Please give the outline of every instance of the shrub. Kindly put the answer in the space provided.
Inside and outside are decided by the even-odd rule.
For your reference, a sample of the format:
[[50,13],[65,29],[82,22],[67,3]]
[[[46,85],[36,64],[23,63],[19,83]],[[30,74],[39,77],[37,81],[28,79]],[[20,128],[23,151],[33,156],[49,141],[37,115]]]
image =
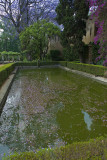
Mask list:
[[107,71],[104,72],[104,77],[107,78]]
[[40,62],[40,66],[49,65],[58,65],[60,63],[57,61],[52,61],[50,62]]
[[98,51],[100,47],[99,45],[99,41],[96,45],[94,42],[89,43],[91,44],[92,48],[92,60],[93,64],[96,64],[96,59],[99,55]]
[[69,61],[73,61],[79,59],[79,55],[75,49],[74,47],[70,47],[68,48],[64,48],[63,50],[63,54],[64,60]]
[[10,74],[14,69],[14,63],[11,63],[4,65],[0,67],[0,88],[1,86],[8,77]]
[[16,61],[15,66],[37,66],[37,62],[36,61],[34,62],[26,61],[28,62],[17,62]]
[[104,76],[104,73],[107,69],[106,67],[97,65],[87,64],[81,63],[67,62],[67,67],[72,69],[81,71],[86,72],[92,74],[96,76]]
[[67,67],[67,61],[59,61],[59,63],[62,67],[63,66]]
[[42,149],[38,151],[35,153],[32,152],[16,153],[15,154],[4,158],[4,160],[37,160],[62,160],[60,159],[67,160],[96,160],[94,159],[98,160],[102,159],[106,160],[107,154],[107,139],[105,139],[102,137],[98,138],[94,139],[96,140],[91,140],[87,142],[78,142],[65,146],[60,147],[55,149]]
[[[31,62],[27,61],[29,62],[19,62],[15,63],[15,66],[37,66],[37,62],[35,61],[36,62]],[[39,64],[40,62],[40,66],[49,65],[58,65],[60,63],[56,61],[46,62],[41,62],[40,60]]]
[[60,51],[58,50],[50,50],[50,55],[52,60],[55,61],[59,61],[63,59]]
[[51,61],[51,56],[48,52],[45,56],[45,60],[47,61]]
[[[7,52],[8,51],[4,51],[0,53],[2,54],[0,59],[2,60],[2,55],[4,55],[4,60],[9,60],[13,60],[13,57],[15,61],[18,60],[18,56],[20,55],[20,59],[22,57],[20,53],[11,51]],[[10,59],[8,59],[8,58],[9,58]]]

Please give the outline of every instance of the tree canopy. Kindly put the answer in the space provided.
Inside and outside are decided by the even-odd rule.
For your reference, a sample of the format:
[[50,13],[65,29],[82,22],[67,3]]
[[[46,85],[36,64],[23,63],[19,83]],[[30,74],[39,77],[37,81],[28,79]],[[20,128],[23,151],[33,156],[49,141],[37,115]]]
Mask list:
[[77,50],[80,55],[81,55],[83,51],[83,47],[84,45],[82,41],[83,35],[87,34],[86,33],[86,20],[88,17],[89,6],[88,5],[85,0],[70,0],[72,1],[66,0],[60,0],[58,5],[56,9],[57,15],[56,19],[58,23],[58,24],[62,24],[64,27],[64,29],[62,33],[62,42],[63,46],[68,48],[72,43]]
[[60,29],[52,23],[48,22],[45,20],[41,20],[26,28],[20,35],[21,47],[24,52],[28,55],[30,60],[33,58],[35,59],[36,58],[40,58],[41,60],[42,56],[44,56],[47,52],[48,48],[49,38],[52,37],[56,35],[60,36]]
[[16,29],[19,34],[23,29],[31,24],[32,24],[38,20],[49,18],[52,21],[54,21],[55,15],[55,9],[58,3],[58,0],[51,0],[53,1],[47,0],[0,0],[0,17],[7,18],[5,19],[10,19]]
[[0,20],[0,30],[1,28],[0,37],[0,51],[10,51],[19,52],[20,50],[20,44],[18,35],[14,26],[11,22],[10,20],[4,18],[3,17],[1,22]]

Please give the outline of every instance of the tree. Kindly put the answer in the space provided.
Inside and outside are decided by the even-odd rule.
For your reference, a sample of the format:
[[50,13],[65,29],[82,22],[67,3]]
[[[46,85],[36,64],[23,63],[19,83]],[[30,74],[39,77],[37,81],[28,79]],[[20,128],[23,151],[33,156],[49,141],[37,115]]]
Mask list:
[[[36,21],[41,19],[48,18],[52,20],[54,18],[55,14],[55,12],[54,11],[58,1],[57,0],[53,1],[45,0],[0,0],[0,17],[6,18],[10,20],[12,20],[11,21],[19,34],[23,29]],[[52,13],[52,14],[49,13],[53,12]]]
[[60,2],[57,7],[56,9],[57,15],[56,19],[58,23],[59,24],[64,26],[64,29],[62,33],[62,45],[67,48],[70,48],[70,46],[72,43],[74,47],[77,50],[80,57],[81,62],[85,62],[84,58],[84,54],[82,54],[84,49],[84,43],[82,41],[83,35],[87,34],[86,33],[86,20],[88,17],[89,6],[88,5],[85,0],[70,0],[72,1],[66,0],[60,0]]
[[20,50],[20,44],[18,35],[14,26],[10,21],[4,18],[3,17],[1,22],[0,20],[0,29],[2,29],[2,30],[0,34],[0,51],[10,51],[19,52]]
[[21,47],[24,52],[26,52],[28,57],[29,57],[29,60],[35,59],[37,57],[41,59],[42,57],[43,55],[44,57],[47,52],[48,48],[49,38],[55,36],[55,35],[59,35],[60,37],[60,29],[52,23],[48,22],[45,20],[41,20],[26,28],[20,35]]

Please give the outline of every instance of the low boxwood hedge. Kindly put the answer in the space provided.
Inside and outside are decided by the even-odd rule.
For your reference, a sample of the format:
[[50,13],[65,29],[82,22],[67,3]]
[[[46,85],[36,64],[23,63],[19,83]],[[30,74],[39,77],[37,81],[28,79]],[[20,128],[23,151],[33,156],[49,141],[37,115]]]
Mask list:
[[13,71],[15,66],[14,63],[8,63],[10,64],[6,64],[0,67],[0,88],[1,86],[8,77],[12,71]]
[[40,62],[40,66],[51,65],[58,65],[60,63],[57,61],[51,61],[49,62]]
[[58,65],[60,63],[58,61],[54,61],[46,62],[38,61],[40,62],[19,62],[15,63],[16,66],[38,66],[38,63],[39,63],[39,66],[50,65]]
[[72,144],[64,146],[54,149],[41,149],[35,153],[33,152],[15,153],[15,154],[4,158],[4,160],[103,160],[107,160],[107,139],[105,139],[102,137],[101,137],[93,140],[91,140],[87,142],[76,142]]
[[97,65],[88,64],[80,63],[71,62],[67,62],[67,66],[68,68],[76,70],[81,71],[92,74],[96,76],[104,76],[105,71],[107,71],[107,68],[103,66]]
[[62,66],[67,67],[67,61],[61,61],[58,63]]
[[37,66],[37,62],[17,62],[16,61],[15,66]]

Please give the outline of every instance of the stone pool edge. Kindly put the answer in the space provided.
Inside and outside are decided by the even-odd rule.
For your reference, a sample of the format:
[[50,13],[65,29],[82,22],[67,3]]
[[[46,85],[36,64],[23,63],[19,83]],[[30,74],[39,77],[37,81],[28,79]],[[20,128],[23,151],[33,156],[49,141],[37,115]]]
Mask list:
[[92,79],[102,84],[103,84],[107,85],[107,78],[97,76],[97,78],[95,75],[87,73],[81,71],[73,70],[67,67],[61,66],[59,66],[59,68],[63,69],[67,71],[68,71],[79,74]]
[[0,115],[2,111],[2,110],[7,98],[9,92],[15,77],[17,72],[19,68],[17,66],[14,70],[4,83],[0,89]]

